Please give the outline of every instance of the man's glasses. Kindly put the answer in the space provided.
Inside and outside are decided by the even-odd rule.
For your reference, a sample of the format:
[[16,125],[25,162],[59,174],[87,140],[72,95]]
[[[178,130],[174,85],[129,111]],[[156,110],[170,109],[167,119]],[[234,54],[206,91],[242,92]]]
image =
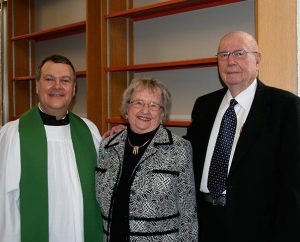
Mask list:
[[228,52],[220,52],[216,54],[218,55],[216,55],[219,59],[223,60],[227,60],[231,54],[234,58],[238,59],[242,59],[246,58],[248,53],[258,54],[260,52],[254,51],[238,50],[236,50],[232,52],[226,51]]
[[158,104],[154,102],[145,103],[145,101],[143,100],[138,99],[136,100],[132,100],[128,102],[132,107],[139,109],[141,109],[145,107],[145,105],[147,105],[149,110],[154,111],[158,111],[162,108],[161,105]]

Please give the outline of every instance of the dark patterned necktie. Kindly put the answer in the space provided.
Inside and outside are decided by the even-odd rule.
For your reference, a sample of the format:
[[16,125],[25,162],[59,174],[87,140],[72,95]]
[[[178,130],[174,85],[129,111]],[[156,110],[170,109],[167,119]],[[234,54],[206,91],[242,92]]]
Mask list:
[[207,186],[211,194],[214,199],[219,197],[226,189],[226,182],[228,170],[228,166],[234,138],[237,123],[237,119],[234,107],[238,102],[234,99],[230,99],[230,105],[224,114],[221,123],[214,150],[209,170]]

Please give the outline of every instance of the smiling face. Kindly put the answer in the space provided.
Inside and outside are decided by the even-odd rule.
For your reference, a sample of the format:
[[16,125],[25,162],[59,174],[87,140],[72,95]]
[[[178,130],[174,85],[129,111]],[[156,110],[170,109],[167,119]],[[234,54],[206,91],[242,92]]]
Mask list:
[[140,100],[139,104],[141,103],[145,103],[145,105],[136,105],[132,103],[128,105],[127,116],[128,114],[128,121],[130,125],[131,130],[136,133],[140,134],[149,132],[155,130],[160,124],[164,116],[162,108],[160,108],[157,110],[152,110],[151,105],[150,105],[150,109],[148,104],[153,104],[157,104],[161,106],[162,101],[161,96],[158,92],[150,89],[146,89],[141,87],[132,93],[130,101]]
[[42,67],[40,80],[36,80],[36,92],[39,98],[41,109],[46,113],[50,115],[56,116],[57,120],[63,118],[66,114],[69,106],[75,94],[75,90],[76,84],[73,70],[70,65],[59,63],[55,63],[51,61],[47,61]]
[[[248,53],[242,58],[238,58],[230,54],[227,59],[222,59],[218,58],[218,63],[219,71],[221,78],[229,89],[233,97],[237,96],[241,92],[247,88],[254,80],[258,74],[260,59],[260,53]],[[254,38],[250,35],[244,32],[234,32],[226,35],[221,39],[218,52],[232,52],[238,50],[244,50],[247,52],[258,52],[257,44]]]

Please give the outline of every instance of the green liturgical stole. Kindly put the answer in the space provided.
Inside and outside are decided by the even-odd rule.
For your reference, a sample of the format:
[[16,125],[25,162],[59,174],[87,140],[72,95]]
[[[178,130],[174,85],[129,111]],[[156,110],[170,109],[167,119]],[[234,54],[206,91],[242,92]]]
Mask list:
[[[38,107],[37,106],[32,109],[20,117],[19,124],[21,163],[20,200],[21,242],[31,242],[35,241],[44,242],[49,242],[48,205],[47,145],[46,134],[42,120],[40,116]],[[95,183],[94,172],[97,158],[96,151],[90,131],[84,121],[79,117],[71,113],[69,113],[72,140],[81,184],[83,199],[84,229],[84,242],[98,242],[102,241],[102,226],[99,207],[96,201],[95,194]]]

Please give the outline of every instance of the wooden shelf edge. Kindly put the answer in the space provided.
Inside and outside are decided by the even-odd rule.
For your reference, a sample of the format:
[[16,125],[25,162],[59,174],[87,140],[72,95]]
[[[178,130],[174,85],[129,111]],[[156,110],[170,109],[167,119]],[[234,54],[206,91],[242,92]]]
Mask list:
[[109,14],[106,15],[106,18],[110,18],[123,17],[131,18],[135,21],[139,21],[141,20],[159,17],[178,13],[191,11],[199,9],[207,8],[212,7],[219,6],[232,3],[245,1],[247,0],[192,0],[194,1],[188,0],[171,0],[162,2],[151,4],[144,6],[129,9]]
[[[35,76],[16,76],[18,77],[14,77],[13,76],[12,81],[26,81],[35,80]],[[76,73],[76,77],[86,77],[86,71],[77,71]]]
[[14,77],[13,76],[12,81],[26,81],[35,80],[35,76],[19,76],[18,77]]
[[166,62],[155,63],[145,64],[140,64],[124,66],[116,66],[104,68],[106,72],[127,71],[143,72],[144,71],[157,71],[175,69],[196,68],[200,68],[213,66],[217,66],[217,58],[215,57],[209,57],[211,58],[206,58],[187,60],[178,61]]
[[189,120],[169,120],[166,124],[166,126],[173,127],[188,127],[191,123],[191,121]]
[[[166,126],[173,127],[188,127],[191,123],[191,121],[189,120],[169,120],[166,124]],[[111,117],[106,119],[106,122],[112,124],[126,124],[128,123],[127,120],[119,117]]]
[[10,121],[13,121],[19,119],[21,115],[15,115],[10,117]]
[[27,34],[15,36],[10,39],[13,41],[25,39],[38,41],[42,41],[72,35],[82,33],[86,31],[86,21],[75,22],[77,23],[68,24],[40,31],[38,31]]
[[76,74],[77,79],[79,77],[86,77],[86,71],[77,71]]

